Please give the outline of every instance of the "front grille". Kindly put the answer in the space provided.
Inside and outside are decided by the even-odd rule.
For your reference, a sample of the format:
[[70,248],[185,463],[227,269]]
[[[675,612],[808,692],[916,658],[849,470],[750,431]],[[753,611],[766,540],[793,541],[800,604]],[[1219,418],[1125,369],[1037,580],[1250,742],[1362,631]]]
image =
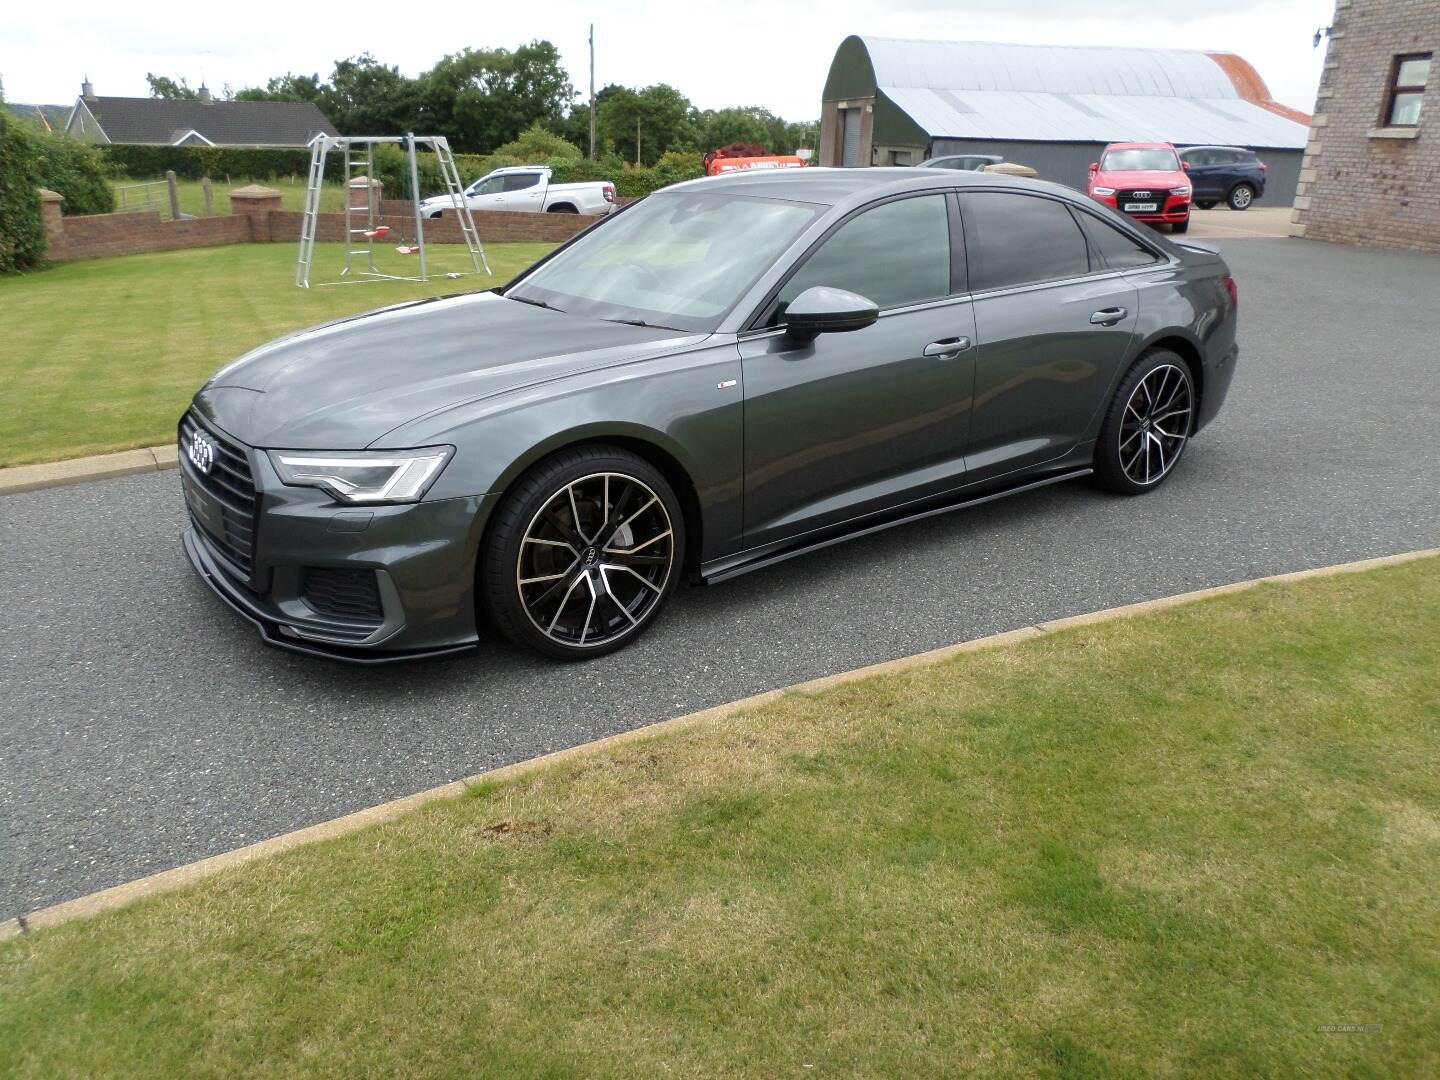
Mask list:
[[1139,189],[1139,191],[1133,190],[1121,190],[1117,192],[1117,201],[1122,207],[1127,202],[1153,202],[1157,204],[1157,209],[1163,210],[1165,201],[1170,194],[1169,189]]
[[[221,509],[217,519],[192,512],[191,518],[215,548],[248,579],[252,573],[258,498],[247,450],[198,420],[193,414],[187,413],[182,419],[179,431],[179,458],[187,479],[213,498]],[[218,451],[208,472],[203,472],[192,463],[188,453],[196,430],[201,428],[217,445]]]
[[309,567],[304,569],[301,596],[316,613],[377,626],[383,621],[383,608],[374,571],[366,569]]

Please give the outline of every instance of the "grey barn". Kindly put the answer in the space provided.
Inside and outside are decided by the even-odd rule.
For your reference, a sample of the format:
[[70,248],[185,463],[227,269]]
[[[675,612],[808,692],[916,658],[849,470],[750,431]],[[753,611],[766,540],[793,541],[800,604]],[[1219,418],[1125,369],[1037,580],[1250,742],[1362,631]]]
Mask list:
[[852,35],[840,43],[823,91],[819,164],[832,166],[913,165],[929,157],[969,153],[996,154],[1036,169],[1042,177],[1083,188],[1088,167],[1105,143],[1116,141],[1168,141],[1178,145],[1231,145],[1256,150],[1269,167],[1266,203],[1289,205],[1295,192],[1310,116],[1272,101],[1264,81],[1249,63],[1235,54],[1173,49],[1046,46],[891,39]]

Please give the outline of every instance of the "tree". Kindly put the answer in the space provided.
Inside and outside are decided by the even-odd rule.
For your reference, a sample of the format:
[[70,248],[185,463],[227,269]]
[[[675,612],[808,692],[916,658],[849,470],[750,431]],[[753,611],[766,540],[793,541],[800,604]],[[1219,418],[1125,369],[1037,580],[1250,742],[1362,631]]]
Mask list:
[[578,160],[584,155],[579,147],[558,136],[537,122],[525,131],[516,139],[497,148],[494,152],[496,156],[513,158],[524,162],[554,160]]
[[365,52],[359,56],[337,61],[329,82],[320,89],[315,100],[332,123],[342,134],[361,135],[384,135],[416,130],[423,97],[420,83],[401,74],[398,67],[384,65]]
[[41,182],[40,155],[37,137],[11,117],[6,109],[0,109],[0,274],[27,269],[36,265],[43,259],[45,244],[39,189]]
[[445,56],[421,78],[424,116],[436,133],[446,135],[458,149],[474,152],[488,152],[511,141],[537,122],[558,125],[576,94],[561,64],[558,50],[548,41],[534,41],[515,50],[466,50]]
[[675,88],[665,84],[657,84],[638,90],[619,87],[598,106],[598,127],[601,140],[610,145],[627,160],[653,165],[667,149],[696,149],[699,133],[695,111],[688,98]]
[[189,88],[187,80],[182,77],[178,81],[166,76],[159,76],[147,72],[146,79],[149,85],[151,97],[163,99],[179,99],[194,100],[198,98],[198,92]]
[[320,102],[327,87],[317,73],[308,76],[296,76],[290,72],[282,76],[272,77],[263,88],[244,88],[235,95],[236,100],[270,101]]

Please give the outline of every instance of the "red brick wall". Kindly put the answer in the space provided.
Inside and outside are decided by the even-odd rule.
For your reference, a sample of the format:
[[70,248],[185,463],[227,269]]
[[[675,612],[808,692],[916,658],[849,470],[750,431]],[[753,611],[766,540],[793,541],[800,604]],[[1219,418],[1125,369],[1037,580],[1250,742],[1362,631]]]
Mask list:
[[[561,243],[593,224],[597,219],[578,215],[489,211],[477,211],[472,214],[482,243],[523,242]],[[279,211],[268,214],[268,234],[257,238],[277,242],[298,241],[303,213],[298,211]],[[379,222],[391,228],[385,241],[395,243],[413,241],[415,234],[414,214],[409,204],[401,202],[404,212],[380,214]],[[448,214],[439,219],[424,221],[425,239],[431,243],[463,243],[459,227],[452,215]],[[344,213],[323,213],[318,216],[316,237],[319,242],[341,242],[345,236]],[[356,215],[356,227],[364,225],[364,215]]]
[[247,242],[252,238],[249,218],[227,216],[164,222],[156,211],[134,212],[66,217],[62,219],[64,239],[63,249],[47,251],[47,256],[54,261],[88,259],[119,255],[182,249]]
[[[298,242],[302,212],[274,210],[249,216],[242,214],[175,221],[162,220],[156,211],[63,217],[51,234],[47,256],[52,262],[250,242]],[[473,213],[477,229],[483,243],[526,242],[561,243],[591,225],[598,219],[575,215],[488,211]],[[446,218],[424,223],[428,243],[463,243],[457,222]],[[411,242],[415,234],[413,212],[382,216],[382,222],[392,227],[386,242]],[[344,213],[319,214],[317,239],[322,242],[341,242],[344,238]]]
[[[1293,233],[1309,238],[1440,252],[1440,0],[1338,0],[1329,46],[1295,203]],[[1397,130],[1382,127],[1395,55],[1434,52],[1434,56],[1415,138],[1385,137]]]

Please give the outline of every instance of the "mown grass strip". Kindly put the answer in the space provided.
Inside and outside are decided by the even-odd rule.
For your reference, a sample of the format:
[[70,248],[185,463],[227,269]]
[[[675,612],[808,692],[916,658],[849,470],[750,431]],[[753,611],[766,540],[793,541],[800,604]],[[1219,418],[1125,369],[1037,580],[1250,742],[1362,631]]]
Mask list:
[[919,669],[781,699],[715,726],[629,744],[450,800],[377,828],[292,852],[105,916],[25,937],[0,948],[0,1059],[19,1075],[388,1073],[548,1076],[1296,1074],[1427,1075],[1440,1064],[1440,649],[1440,559],[1254,590],[1120,622],[1078,628]]
[[[541,244],[497,244],[486,247],[493,276],[443,277],[470,267],[462,245],[435,245],[429,252],[430,281],[425,284],[391,281],[298,289],[293,284],[296,249],[293,244],[246,244],[59,264],[43,271],[0,279],[0,306],[6,314],[6,330],[0,341],[0,466],[46,461],[172,442],[178,417],[199,385],[218,367],[254,347],[290,331],[361,311],[428,296],[491,288],[507,281],[553,247]],[[344,261],[339,245],[317,245],[313,281],[335,280]],[[382,248],[376,262],[387,273],[415,273],[416,260]]]

